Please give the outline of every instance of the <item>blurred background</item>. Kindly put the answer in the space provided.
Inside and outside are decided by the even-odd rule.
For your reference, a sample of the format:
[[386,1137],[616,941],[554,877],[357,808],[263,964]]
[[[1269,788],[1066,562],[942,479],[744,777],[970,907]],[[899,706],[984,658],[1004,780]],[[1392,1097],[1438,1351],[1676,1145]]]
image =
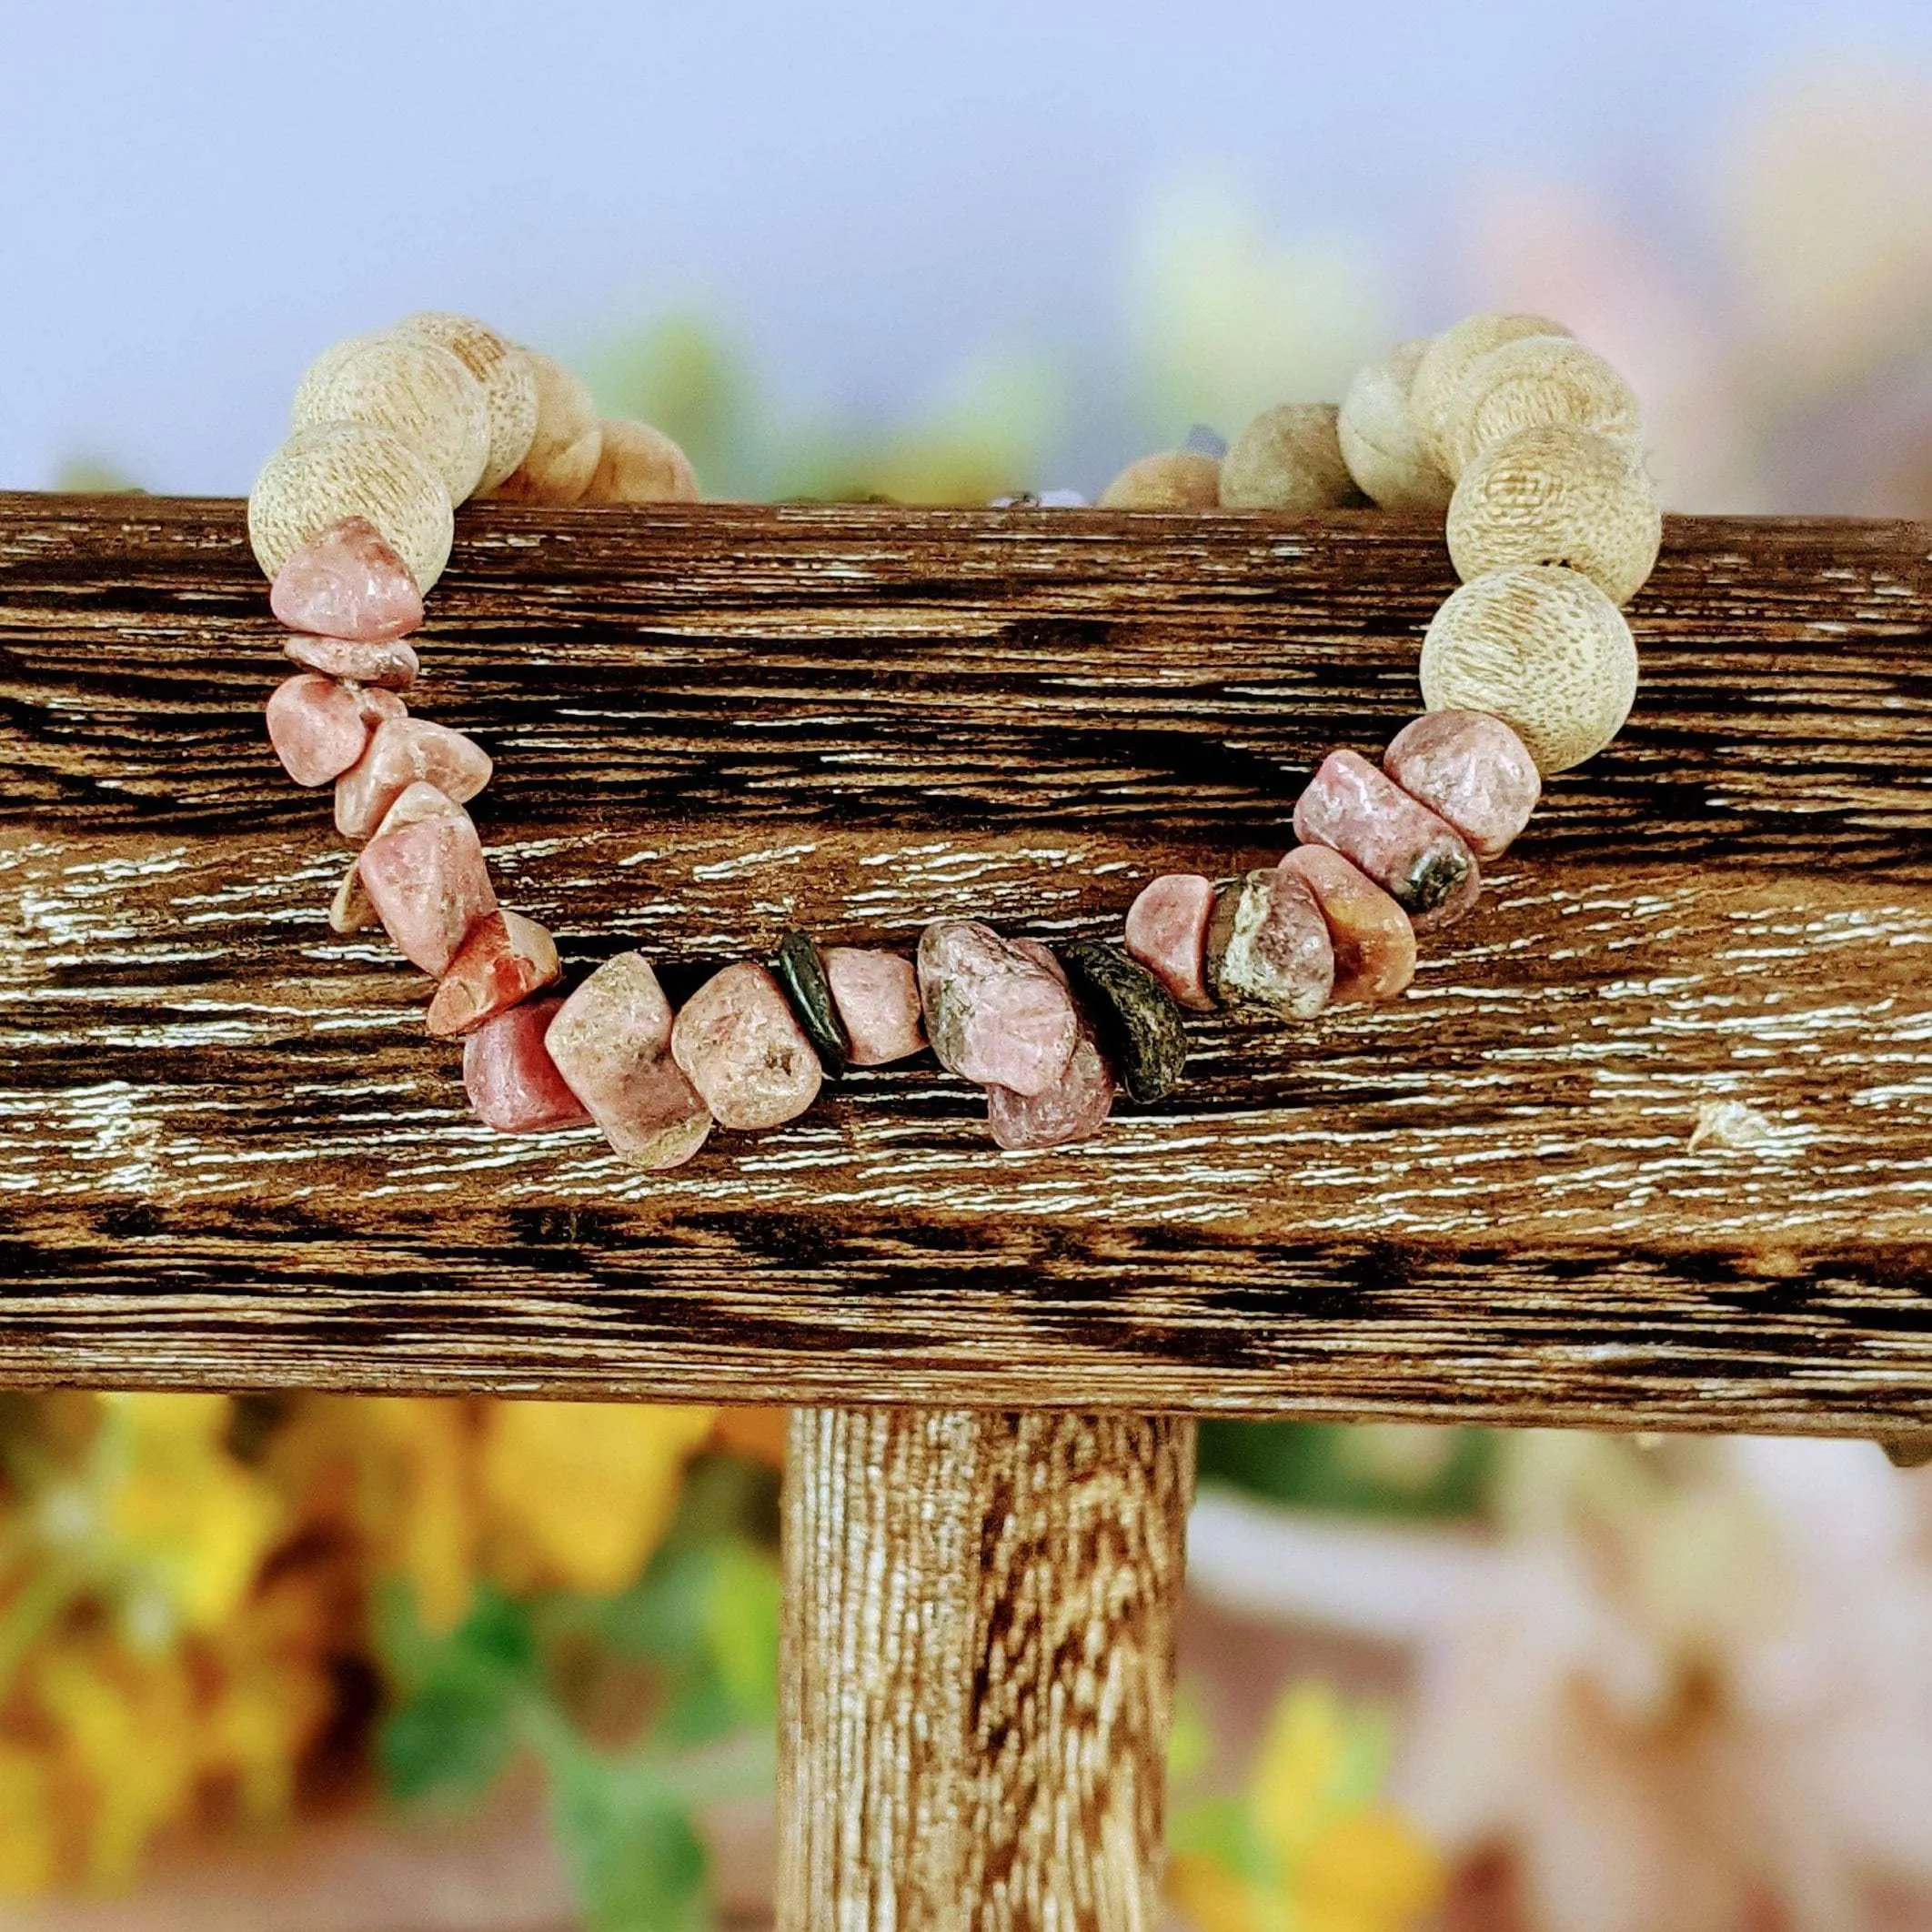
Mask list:
[[[1363,359],[1476,307],[1529,307],[1561,317],[1634,378],[1672,508],[1932,515],[1932,11],[1920,0],[1630,0],[1548,7],[1058,5],[1054,7],[339,5],[0,5],[0,485],[240,493],[279,435],[297,374],[327,343],[422,307],[468,308],[583,369],[608,411],[652,418],[684,441],[709,494],[973,501],[1029,486],[1095,493],[1128,458],[1290,399],[1333,399]],[[763,1924],[770,1877],[780,1417],[771,1413],[420,1401],[65,1395],[0,1400],[0,1926],[40,1932],[552,1932]],[[1932,1927],[1932,1486],[1862,1444],[1663,1441],[1423,1429],[1217,1425],[1204,1432],[1174,1765],[1172,1911],[1199,1932],[1808,1932]]]

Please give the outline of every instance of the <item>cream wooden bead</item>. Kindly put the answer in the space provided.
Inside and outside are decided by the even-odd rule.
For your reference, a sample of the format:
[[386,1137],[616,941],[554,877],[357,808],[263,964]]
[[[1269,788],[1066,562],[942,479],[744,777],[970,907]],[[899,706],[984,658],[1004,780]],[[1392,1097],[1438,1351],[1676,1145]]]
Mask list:
[[1230,508],[1261,508],[1303,514],[1363,501],[1343,456],[1337,435],[1338,410],[1333,404],[1283,405],[1259,414],[1235,440],[1222,461],[1219,483],[1219,505]]
[[597,469],[602,448],[601,425],[591,392],[579,377],[540,351],[523,350],[534,377],[538,398],[537,424],[529,447],[518,468],[499,486],[497,494],[506,498],[551,504],[573,504],[583,497]]
[[453,504],[465,500],[478,486],[490,450],[490,423],[488,400],[480,382],[452,351],[428,340],[394,333],[357,338],[346,347],[325,352],[299,384],[290,416],[297,430],[327,421],[355,420],[390,430],[416,447],[440,474]]
[[426,594],[447,564],[453,534],[452,505],[443,481],[420,451],[391,432],[366,423],[345,421],[317,424],[297,431],[267,459],[250,495],[247,514],[249,539],[260,567],[272,580],[295,551],[347,518],[365,517],[400,556]]
[[1393,510],[1442,510],[1448,503],[1454,486],[1425,447],[1413,413],[1411,396],[1415,371],[1430,346],[1430,338],[1418,338],[1398,345],[1385,358],[1361,370],[1351,383],[1337,415],[1338,445],[1356,485],[1380,507]]
[[1098,500],[1101,508],[1179,511],[1219,508],[1222,464],[1213,457],[1191,451],[1156,453],[1132,461],[1112,480]]
[[1428,628],[1421,655],[1421,685],[1428,709],[1462,709],[1499,717],[1517,732],[1545,776],[1580,764],[1607,745],[1623,725],[1634,700],[1637,674],[1635,644],[1623,613],[1589,579],[1562,567],[1527,565],[1502,570],[1466,584],[1445,600]]
[[1487,445],[1533,428],[1555,425],[1591,429],[1611,436],[1635,437],[1640,427],[1639,406],[1627,382],[1604,357],[1570,337],[1527,337],[1506,343],[1471,362],[1448,407],[1444,465],[1454,477]]
[[699,500],[699,491],[696,476],[685,453],[672,438],[647,423],[607,418],[601,425],[600,454],[595,470],[580,501],[601,504]]
[[1639,448],[1627,438],[1556,424],[1531,428],[1484,448],[1463,471],[1446,517],[1447,543],[1457,574],[1466,581],[1521,563],[1562,563],[1591,579],[1615,603],[1625,604],[1641,588],[1655,565],[1663,524],[1657,495]]
[[1572,333],[1558,322],[1532,313],[1484,312],[1464,318],[1432,339],[1419,360],[1411,384],[1410,403],[1413,418],[1425,450],[1453,481],[1448,414],[1472,363],[1509,341],[1533,336],[1567,337]]
[[403,318],[394,332],[430,340],[454,352],[484,387],[490,418],[490,452],[476,490],[480,495],[495,489],[524,459],[536,429],[538,409],[537,381],[526,352],[478,320],[452,312],[425,311]]

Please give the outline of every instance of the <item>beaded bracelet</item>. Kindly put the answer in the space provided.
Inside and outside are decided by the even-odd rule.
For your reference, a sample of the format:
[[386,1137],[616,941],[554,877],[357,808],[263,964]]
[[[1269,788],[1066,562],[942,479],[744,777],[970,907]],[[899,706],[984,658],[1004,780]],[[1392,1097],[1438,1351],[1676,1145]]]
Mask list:
[[1099,1132],[1122,1086],[1135,1102],[1158,1102],[1180,1084],[1187,1053],[1182,1009],[1306,1021],[1332,1003],[1394,1000],[1411,983],[1418,934],[1462,919],[1538,801],[1543,778],[1589,759],[1620,730],[1635,693],[1636,649],[1621,609],[1655,564],[1662,523],[1627,384],[1558,324],[1535,315],[1477,315],[1360,373],[1339,407],[1292,405],[1264,412],[1221,456],[1192,448],[1141,458],[1109,485],[1102,508],[1310,511],[1355,505],[1443,510],[1460,587],[1434,616],[1421,650],[1424,713],[1399,730],[1378,763],[1345,749],[1323,760],[1293,813],[1298,846],[1273,867],[1219,883],[1191,873],[1156,877],[1127,911],[1122,947],[1083,941],[1052,950],[964,918],[926,926],[914,957],[789,933],[772,961],[728,964],[675,1013],[649,961],[634,951],[609,959],[560,998],[558,951],[541,926],[498,902],[468,803],[489,780],[490,758],[468,736],[411,715],[403,698],[419,670],[409,637],[451,549],[453,505],[476,492],[554,504],[695,500],[697,482],[680,449],[649,425],[599,419],[585,386],[561,366],[460,316],[431,312],[327,350],[301,378],[289,438],[267,463],[248,500],[249,536],[297,667],[267,702],[270,743],[297,783],[334,786],[337,830],[361,847],[327,914],[342,934],[380,923],[402,954],[437,981],[426,1016],[433,1036],[462,1039],[465,1090],[479,1120],[511,1134],[596,1123],[621,1158],[649,1170],[688,1162],[713,1128],[770,1129],[806,1112],[825,1078],[932,1049],[941,1066],[986,1090],[991,1137],[1005,1150],[1068,1144]]

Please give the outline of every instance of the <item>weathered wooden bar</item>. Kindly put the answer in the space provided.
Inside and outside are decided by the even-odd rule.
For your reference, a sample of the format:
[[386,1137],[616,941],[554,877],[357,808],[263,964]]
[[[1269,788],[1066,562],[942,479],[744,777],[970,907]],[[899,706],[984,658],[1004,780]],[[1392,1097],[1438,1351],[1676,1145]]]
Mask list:
[[[754,1140],[726,1135],[673,1175],[629,1172],[589,1133],[508,1142],[466,1119],[453,1053],[421,1034],[424,988],[376,936],[333,936],[322,911],[348,858],[322,798],[288,786],[264,743],[259,706],[284,665],[235,503],[10,496],[0,509],[0,1384],[476,1391],[798,1403],[790,1549],[790,1924],[1133,1924],[1159,1824],[1162,1635],[1176,1584],[1189,1432],[1147,1413],[1377,1416],[1904,1435],[1932,1430],[1932,529],[1906,523],[1673,520],[1659,571],[1633,609],[1645,676],[1630,729],[1603,758],[1560,780],[1475,918],[1431,944],[1415,991],[1395,1006],[1261,1031],[1202,1022],[1190,1086],[1082,1149],[1003,1157],[986,1140],[978,1099],[924,1063],[853,1075],[795,1126]],[[1366,513],[1315,520],[735,506],[555,512],[475,506],[433,604],[416,709],[478,737],[499,768],[475,810],[506,900],[549,924],[576,965],[641,946],[677,993],[798,921],[831,939],[910,941],[932,916],[971,912],[1048,939],[1112,932],[1141,881],[1176,866],[1223,875],[1277,856],[1302,779],[1331,745],[1376,746],[1415,708],[1419,633],[1451,581],[1436,528]],[[1050,1669],[1007,1649],[1020,1578],[1113,1579],[1152,1665],[1120,1685],[1100,1776],[1077,1804],[1054,1760],[1095,1625],[1072,1612]],[[978,1817],[1023,1786],[1045,1836],[1011,1814],[998,1880],[909,1819]],[[1756,1110],[1755,1144],[1690,1143],[1702,1111],[1725,1099]],[[920,1752],[889,1789],[896,1685],[918,1686]],[[843,1691],[827,1646],[854,1631]]]

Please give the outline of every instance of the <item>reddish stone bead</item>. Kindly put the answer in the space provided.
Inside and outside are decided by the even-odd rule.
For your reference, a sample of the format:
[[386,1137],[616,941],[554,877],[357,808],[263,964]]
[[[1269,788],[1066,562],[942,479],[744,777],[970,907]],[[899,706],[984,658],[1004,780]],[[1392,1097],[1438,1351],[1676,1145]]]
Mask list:
[[699,989],[677,1016],[671,1033],[671,1055],[721,1126],[755,1131],[778,1126],[804,1113],[817,1096],[822,1078],[821,1062],[772,973],[760,963],[740,962],[724,968]]
[[1444,709],[1425,713],[1404,728],[1387,748],[1383,761],[1384,771],[1401,789],[1436,813],[1464,837],[1480,861],[1499,858],[1527,824],[1540,796],[1541,778],[1531,753],[1513,730],[1501,719],[1477,711]]
[[370,732],[354,691],[329,678],[306,672],[286,679],[268,698],[265,712],[272,748],[292,779],[302,786],[318,786],[336,779],[353,767],[363,755]]
[[1056,1084],[1065,1072],[1079,1036],[1079,1016],[1062,974],[1042,964],[1027,945],[1007,940],[981,922],[951,918],[934,922],[922,932],[917,956],[917,973],[929,1038],[942,1066],[976,1084],[1006,1086],[1023,1095],[1040,1095]]
[[849,1036],[849,1062],[856,1067],[890,1063],[919,1052],[926,1045],[916,971],[911,960],[892,951],[830,946],[822,951],[822,963],[837,1011]]
[[360,761],[337,780],[335,803],[337,829],[351,840],[369,837],[397,798],[412,783],[425,782],[434,786],[455,803],[465,803],[486,787],[493,769],[488,754],[466,736],[419,718],[387,719],[377,726]]
[[1342,854],[1323,845],[1303,845],[1287,853],[1280,868],[1296,875],[1313,894],[1329,931],[1335,964],[1332,1003],[1373,1002],[1394,998],[1411,983],[1418,951],[1413,924],[1401,907]]
[[325,675],[366,685],[400,690],[411,687],[418,673],[420,664],[414,648],[401,640],[366,642],[302,634],[286,639],[285,654],[297,664]]
[[1107,1122],[1115,1092],[1115,1082],[1091,1031],[1083,1025],[1065,1070],[1054,1084],[1038,1095],[1026,1096],[997,1084],[988,1088],[988,1118],[992,1136],[997,1144],[1008,1152],[1067,1144],[1094,1137]]
[[1454,828],[1406,793],[1379,769],[1352,750],[1331,753],[1296,803],[1293,827],[1302,842],[1323,844],[1340,851],[1400,903],[1418,931],[1454,921],[1473,908],[1480,890],[1480,871],[1474,852]]
[[427,1011],[428,1031],[436,1037],[458,1037],[511,1008],[535,991],[556,981],[561,971],[554,940],[539,924],[515,911],[500,908],[477,923],[442,977]]
[[1253,870],[1219,891],[1209,935],[1207,971],[1222,1004],[1293,1020],[1313,1017],[1327,1004],[1334,980],[1334,956],[1328,929],[1312,892],[1297,875],[1279,870]]
[[1124,938],[1126,952],[1160,980],[1178,1003],[1197,1011],[1209,1011],[1215,1005],[1207,984],[1205,965],[1208,926],[1213,912],[1215,892],[1211,880],[1200,875],[1163,875],[1151,881],[1137,897],[1126,916]]
[[712,1126],[709,1111],[670,1056],[673,1012],[650,966],[639,954],[629,951],[605,962],[567,998],[545,1037],[547,1050],[566,1083],[597,1121],[614,1150],[628,1162],[649,1171],[681,1165],[699,1150]]
[[435,977],[445,973],[476,924],[497,908],[479,840],[467,813],[427,785],[412,787],[362,851],[357,868],[362,885],[391,940],[412,963]]
[[292,630],[357,642],[375,643],[398,639],[420,627],[424,617],[421,593],[406,562],[367,518],[350,518],[330,528],[288,558],[271,584],[270,603],[275,615]]
[[564,1002],[559,999],[528,1000],[496,1015],[468,1034],[464,1041],[463,1073],[467,1095],[477,1117],[496,1131],[511,1133],[533,1133],[589,1123],[592,1117],[562,1079],[544,1043],[552,1020]]

